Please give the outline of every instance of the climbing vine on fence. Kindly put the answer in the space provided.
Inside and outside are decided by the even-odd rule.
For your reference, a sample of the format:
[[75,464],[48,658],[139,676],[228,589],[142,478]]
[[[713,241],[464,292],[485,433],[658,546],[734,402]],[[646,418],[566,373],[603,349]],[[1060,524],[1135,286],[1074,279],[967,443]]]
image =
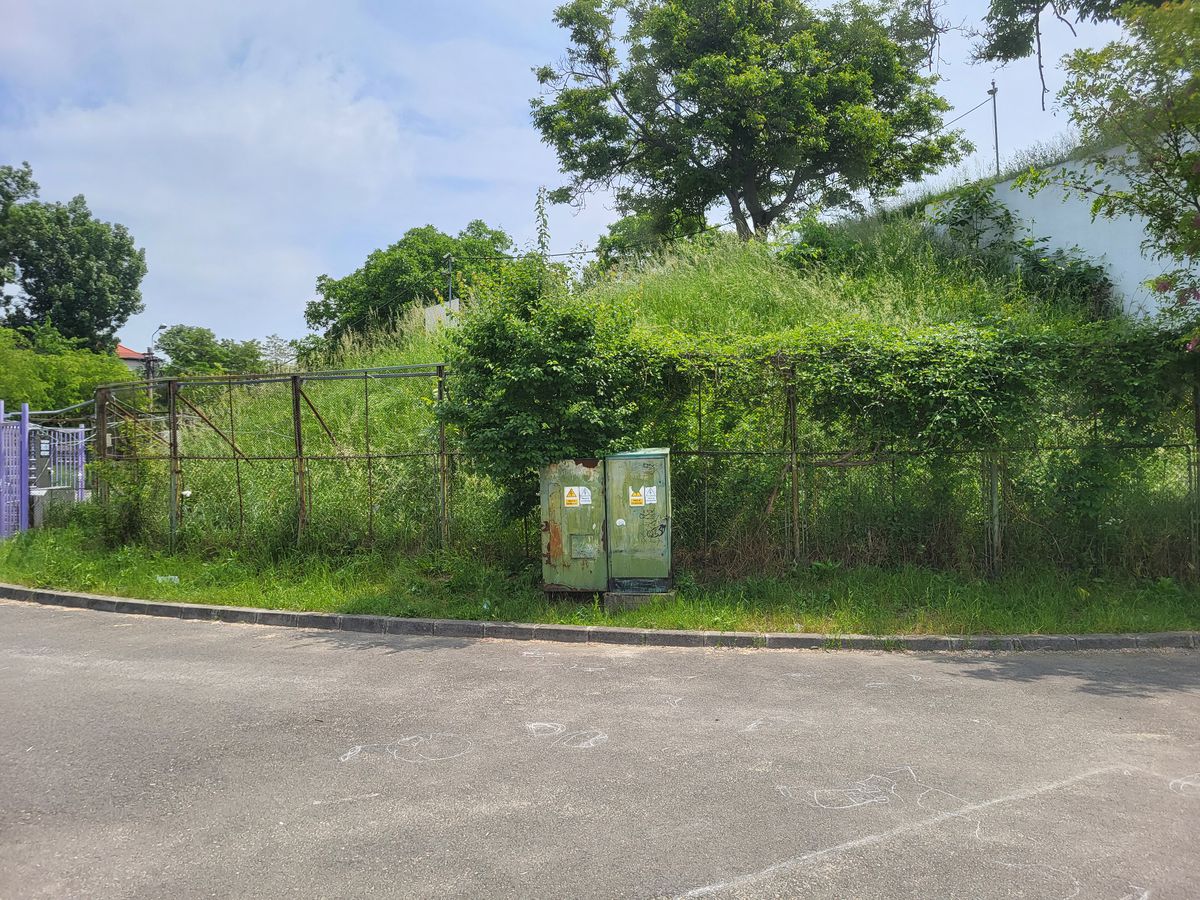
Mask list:
[[467,457],[505,486],[513,515],[530,509],[536,500],[536,468],[557,458],[598,455],[648,438],[678,445],[697,437],[691,396],[704,384],[720,402],[710,409],[710,433],[759,430],[782,445],[779,414],[786,396],[793,396],[807,449],[958,451],[1047,446],[1062,443],[1158,444],[1174,440],[1195,441],[1188,422],[1196,364],[1180,333],[1149,323],[1103,321],[1070,327],[1019,327],[1001,318],[981,322],[901,327],[862,323],[825,324],[733,340],[695,338],[639,325],[629,310],[574,300],[515,307],[502,301],[478,304],[465,318],[455,341],[453,391],[440,412],[457,430]]

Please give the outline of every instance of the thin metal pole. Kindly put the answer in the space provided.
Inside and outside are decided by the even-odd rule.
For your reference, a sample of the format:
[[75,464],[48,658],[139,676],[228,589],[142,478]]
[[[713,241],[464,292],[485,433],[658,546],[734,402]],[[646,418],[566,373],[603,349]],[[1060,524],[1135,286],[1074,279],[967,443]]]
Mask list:
[[28,403],[22,403],[20,413],[18,463],[19,531],[25,531],[29,528],[30,474],[30,454],[29,441],[30,431],[29,408]]
[[294,432],[294,483],[297,502],[297,544],[301,541],[306,525],[307,516],[305,468],[301,412],[301,377],[293,374],[290,379],[291,383],[293,428]]
[[76,498],[78,502],[82,502],[85,496],[86,442],[86,437],[84,425],[80,424],[77,429],[76,450]]
[[96,412],[95,455],[97,464],[93,486],[98,498],[102,503],[106,503],[108,499],[108,492],[104,469],[105,464],[108,454],[108,429],[107,408],[109,389],[101,388],[96,391]]
[[178,381],[172,378],[168,383],[169,457],[169,534],[170,548],[174,550],[180,519],[180,482],[177,403]]
[[239,512],[239,541],[244,537],[244,506],[243,487],[240,472],[240,461],[236,448],[235,419],[234,415],[233,394],[232,389],[233,383],[232,377],[227,384],[229,420],[229,442],[231,446],[231,451],[235,464],[235,474]]
[[[441,548],[448,549],[450,540],[449,503],[449,475],[446,436],[444,420],[439,415],[438,434],[439,496],[439,519]],[[445,366],[439,365],[437,369],[437,400],[439,409],[445,398]]]
[[369,394],[369,375],[364,372],[364,417],[365,451],[368,486],[368,541],[374,541],[374,499],[373,472],[370,437]]
[[799,563],[802,558],[802,539],[799,512],[800,508],[799,495],[797,402],[795,387],[795,368],[790,371],[787,389],[787,398],[790,482],[792,529],[792,554],[794,563]]
[[1002,529],[1000,499],[1000,466],[998,454],[994,451],[988,451],[981,454],[980,460],[983,484],[983,496],[985,525],[984,534],[984,564],[989,575],[994,576],[999,574],[1002,556]]
[[447,300],[446,308],[449,312],[453,299],[453,256],[450,254],[446,254],[445,259],[447,262],[447,277],[448,281]]
[[999,148],[998,125],[997,97],[998,91],[994,78],[991,83],[992,87],[988,92],[992,99],[994,132],[995,168],[997,178],[999,179],[1001,172]]

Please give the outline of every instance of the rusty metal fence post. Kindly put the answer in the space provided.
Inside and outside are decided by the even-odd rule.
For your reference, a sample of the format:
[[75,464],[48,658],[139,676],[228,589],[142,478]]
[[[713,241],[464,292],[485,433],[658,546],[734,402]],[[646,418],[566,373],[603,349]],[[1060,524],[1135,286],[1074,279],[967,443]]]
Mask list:
[[[438,507],[440,547],[444,550],[450,547],[450,476],[445,423],[439,413],[438,422],[438,456],[439,500]],[[446,394],[445,365],[436,365],[437,384],[436,397],[439,410]]]
[[374,543],[374,515],[375,501],[371,444],[369,400],[370,396],[369,383],[370,375],[364,371],[364,391],[363,395],[364,403],[364,447],[367,478],[368,532],[368,543]]
[[292,375],[290,379],[291,386],[292,418],[294,437],[294,454],[293,463],[294,485],[297,507],[297,544],[301,543],[307,522],[306,480],[301,407],[301,375]]
[[789,369],[786,393],[788,423],[787,424],[789,460],[792,555],[792,562],[799,565],[803,560],[802,531],[800,519],[800,493],[799,484],[797,403],[795,383],[795,370],[794,366]]
[[233,394],[233,380],[232,375],[227,383],[229,422],[229,442],[235,467],[235,477],[238,501],[239,519],[239,526],[238,530],[239,540],[244,540],[245,512],[240,460],[236,442],[236,433]]
[[985,565],[990,576],[998,576],[1002,564],[1003,548],[1003,535],[1001,511],[1001,480],[999,455],[995,450],[982,454],[982,462],[984,489],[985,524]]
[[98,464],[95,468],[93,479],[93,488],[97,498],[102,504],[106,504],[108,499],[108,491],[104,470],[108,452],[108,405],[109,389],[101,388],[96,391],[95,396],[96,427],[95,432],[95,449],[94,454]]
[[174,551],[181,518],[180,502],[181,498],[178,420],[178,381],[172,378],[168,383],[168,395],[167,400],[169,436],[169,535],[170,547]]

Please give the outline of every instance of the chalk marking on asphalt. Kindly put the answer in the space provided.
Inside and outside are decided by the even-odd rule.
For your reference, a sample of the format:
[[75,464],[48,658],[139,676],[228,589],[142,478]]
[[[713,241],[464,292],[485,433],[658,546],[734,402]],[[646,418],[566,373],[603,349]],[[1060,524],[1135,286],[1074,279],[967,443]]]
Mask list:
[[757,883],[799,868],[824,857],[880,843],[896,837],[949,821],[967,814],[1014,802],[1031,799],[1040,795],[1064,788],[1092,778],[1122,770],[1123,766],[1110,766],[1091,770],[1054,782],[1020,790],[1000,797],[970,805],[885,831],[805,853],[755,872],[697,888],[678,896],[685,898],[706,896]]
[[1129,883],[1128,886],[1131,890],[1139,893],[1127,893],[1119,900],[1150,900],[1152,894],[1151,890]]
[[[353,746],[338,758],[342,764],[363,754],[378,754],[389,755],[395,760],[409,762],[439,762],[457,758],[465,755],[473,750],[474,744],[470,739],[451,733],[434,732],[405,736],[387,744],[379,743]],[[431,745],[433,749],[429,749],[421,745]]]
[[671,707],[677,708],[683,699],[682,697],[677,697],[666,695],[664,695],[664,698]]
[[560,735],[565,729],[565,725],[560,723],[548,722],[534,722],[525,724],[527,729],[532,735],[539,737]]
[[1168,786],[1169,790],[1175,793],[1187,796],[1193,794],[1200,797],[1200,772],[1194,774],[1174,779],[1170,781]]
[[591,749],[608,741],[608,736],[605,732],[595,729],[590,729],[571,733],[555,741],[556,746],[574,749]]
[[744,733],[750,732],[755,730],[764,723],[764,719],[757,719],[740,730]]

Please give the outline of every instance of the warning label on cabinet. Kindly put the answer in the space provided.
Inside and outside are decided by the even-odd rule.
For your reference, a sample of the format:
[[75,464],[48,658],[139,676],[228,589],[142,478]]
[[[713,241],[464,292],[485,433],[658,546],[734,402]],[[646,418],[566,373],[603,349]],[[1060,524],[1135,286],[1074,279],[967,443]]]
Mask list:
[[657,486],[645,486],[642,491],[646,505],[655,505],[657,502]]
[[636,490],[630,486],[629,491],[629,505],[632,507],[641,507],[645,505],[645,500],[643,492],[641,489]]
[[564,495],[564,508],[576,508],[592,504],[592,495],[590,489],[582,486],[570,486],[565,488]]

